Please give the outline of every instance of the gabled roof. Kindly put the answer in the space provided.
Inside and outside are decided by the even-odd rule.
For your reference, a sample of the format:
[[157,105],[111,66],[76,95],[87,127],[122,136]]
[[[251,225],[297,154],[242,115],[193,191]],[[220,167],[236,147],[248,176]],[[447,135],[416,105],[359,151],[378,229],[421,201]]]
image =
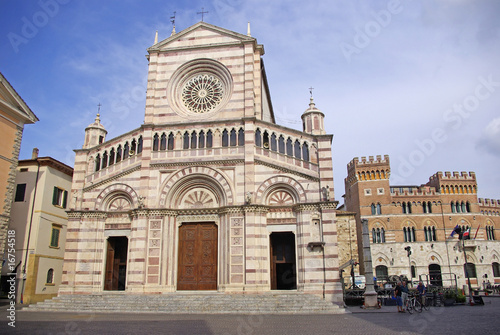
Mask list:
[[[261,54],[264,54],[264,50],[262,45],[258,45],[255,38],[212,25],[205,22],[199,22],[155,44],[146,50],[150,53],[153,51],[184,49],[205,47],[209,47],[249,43],[253,43],[255,47],[261,49]],[[189,35],[196,35],[197,31],[201,31],[203,30],[208,30],[216,33],[220,35],[221,39],[212,42],[208,41],[204,44],[196,43],[196,45],[187,42],[191,36]]]
[[34,123],[40,120],[36,116],[31,110],[25,102],[6,79],[0,71],[0,109],[5,112],[11,115],[22,122],[23,124],[30,123]]

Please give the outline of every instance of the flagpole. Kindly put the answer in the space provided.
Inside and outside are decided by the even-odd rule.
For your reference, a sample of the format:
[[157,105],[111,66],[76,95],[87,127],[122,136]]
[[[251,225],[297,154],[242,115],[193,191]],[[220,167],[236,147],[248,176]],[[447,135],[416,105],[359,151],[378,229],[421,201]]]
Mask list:
[[472,289],[468,271],[467,266],[467,261],[464,238],[462,238],[462,244],[465,262],[464,269],[465,267],[465,272],[468,283],[469,297],[469,303],[471,306],[475,304],[474,303],[472,295]]

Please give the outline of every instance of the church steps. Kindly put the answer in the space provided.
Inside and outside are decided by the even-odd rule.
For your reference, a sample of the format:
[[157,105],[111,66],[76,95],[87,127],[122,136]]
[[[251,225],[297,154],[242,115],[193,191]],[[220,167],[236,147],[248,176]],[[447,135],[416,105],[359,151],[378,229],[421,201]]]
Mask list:
[[24,308],[23,311],[93,312],[120,313],[161,313],[184,314],[234,314],[238,313],[273,314],[309,314],[313,313],[322,314],[328,313],[335,314],[344,312],[344,310],[324,300],[320,297],[301,293],[283,294],[224,294],[218,293],[186,294],[182,293],[157,295],[119,294],[105,294],[99,295],[65,295],[33,305]]

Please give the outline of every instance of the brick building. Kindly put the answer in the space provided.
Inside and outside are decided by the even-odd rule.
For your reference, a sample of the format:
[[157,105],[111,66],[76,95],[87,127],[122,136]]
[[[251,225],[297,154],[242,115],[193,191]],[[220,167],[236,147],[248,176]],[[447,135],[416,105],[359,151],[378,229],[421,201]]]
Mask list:
[[254,293],[275,290],[294,290],[324,297],[335,304],[342,300],[338,271],[336,208],[333,191],[332,136],[324,132],[324,115],[311,100],[302,117],[304,132],[276,125],[263,61],[264,49],[250,34],[244,35],[200,22],[148,48],[149,71],[144,124],[127,133],[108,140],[99,116],[86,130],[83,148],[76,151],[63,276],[60,294],[80,294],[113,291],[136,293],[164,293],[188,290],[210,290],[220,292]]
[[[415,279],[421,278],[435,284],[463,286],[467,284],[464,271],[465,265],[462,243],[456,237],[450,237],[453,230],[458,224],[463,230],[470,228],[471,239],[464,241],[470,278],[472,287],[482,287],[484,282],[500,284],[500,245],[496,231],[500,226],[500,201],[478,198],[476,177],[473,172],[439,172],[433,175],[425,185],[390,185],[389,180],[391,170],[389,156],[385,156],[354,158],[347,166],[348,173],[345,182],[345,209],[356,213],[358,242],[362,241],[360,219],[367,219],[370,233],[373,265],[377,278],[402,274]],[[411,253],[409,257],[406,247],[410,247]]]

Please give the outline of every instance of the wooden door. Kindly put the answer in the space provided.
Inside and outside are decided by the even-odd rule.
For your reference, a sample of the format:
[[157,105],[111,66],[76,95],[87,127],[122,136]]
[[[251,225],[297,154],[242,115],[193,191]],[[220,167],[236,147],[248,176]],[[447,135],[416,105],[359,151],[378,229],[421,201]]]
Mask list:
[[104,290],[125,290],[126,276],[126,270],[128,246],[128,239],[125,237],[110,237],[107,242],[106,266],[105,275],[105,281]]
[[188,224],[183,224],[179,229],[178,281],[177,286],[178,290],[217,290],[217,226],[212,223],[190,223]]

